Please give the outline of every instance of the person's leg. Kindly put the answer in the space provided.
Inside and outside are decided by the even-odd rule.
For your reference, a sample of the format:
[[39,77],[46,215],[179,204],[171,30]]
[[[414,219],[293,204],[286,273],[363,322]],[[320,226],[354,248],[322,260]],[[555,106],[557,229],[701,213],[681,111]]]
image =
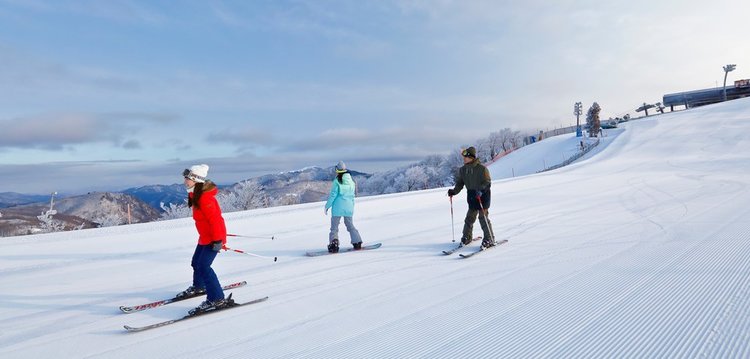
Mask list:
[[340,222],[342,216],[331,216],[331,226],[329,234],[329,243],[327,248],[330,253],[337,253],[339,249],[338,229]]
[[479,215],[479,219],[483,232],[483,246],[487,247],[493,245],[494,245],[494,239],[491,221],[490,221],[489,217],[488,210],[484,210],[483,214]]
[[329,235],[329,243],[333,242],[334,239],[338,240],[338,230],[341,218],[340,216],[332,216],[331,219],[331,223]]
[[206,292],[208,301],[213,302],[224,299],[224,294],[221,285],[215,272],[211,267],[212,264],[218,252],[213,251],[211,245],[200,245],[200,251],[196,263],[199,274],[205,284]]
[[355,227],[353,223],[353,217],[344,217],[344,222],[348,232],[349,232],[351,239],[351,244],[355,244],[363,242],[362,241],[360,235],[358,231]]
[[470,208],[467,212],[465,219],[465,222],[463,230],[462,241],[465,244],[469,244],[473,237],[473,225],[477,219],[478,211]]
[[198,262],[200,256],[202,252],[200,245],[197,245],[194,252],[191,262],[191,266],[193,269],[193,287],[197,290],[205,290],[205,283],[202,276],[199,271]]

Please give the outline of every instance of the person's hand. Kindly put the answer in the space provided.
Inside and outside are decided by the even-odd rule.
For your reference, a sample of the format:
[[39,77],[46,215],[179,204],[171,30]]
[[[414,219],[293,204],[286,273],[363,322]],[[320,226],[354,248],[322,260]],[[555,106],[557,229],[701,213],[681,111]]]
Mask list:
[[327,206],[325,209],[324,207],[324,213],[327,217],[328,210]]
[[215,252],[219,252],[223,247],[223,241],[219,240],[217,241],[213,241],[212,244],[212,250]]
[[449,194],[447,195],[451,197],[457,194],[456,193],[454,190],[455,189],[449,189],[447,193]]
[[483,192],[479,190],[476,191],[476,196],[479,198],[481,198],[483,194]]

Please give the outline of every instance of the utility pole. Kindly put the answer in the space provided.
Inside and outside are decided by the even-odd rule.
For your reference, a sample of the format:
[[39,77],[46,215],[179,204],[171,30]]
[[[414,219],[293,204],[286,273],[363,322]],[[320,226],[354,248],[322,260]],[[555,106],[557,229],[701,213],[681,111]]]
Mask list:
[[725,66],[724,65],[723,69],[725,73],[723,91],[723,96],[722,101],[727,101],[726,88],[726,82],[728,73],[736,69],[736,64],[729,64]]

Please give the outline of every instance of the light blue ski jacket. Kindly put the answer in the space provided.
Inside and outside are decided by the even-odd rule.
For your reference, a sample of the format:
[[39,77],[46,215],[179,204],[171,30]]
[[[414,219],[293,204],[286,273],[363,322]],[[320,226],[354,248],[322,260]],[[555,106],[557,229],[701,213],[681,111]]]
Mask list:
[[334,178],[331,190],[325,208],[332,208],[332,216],[353,217],[355,190],[355,183],[349,173],[344,173],[342,177],[342,183],[339,183],[338,179]]

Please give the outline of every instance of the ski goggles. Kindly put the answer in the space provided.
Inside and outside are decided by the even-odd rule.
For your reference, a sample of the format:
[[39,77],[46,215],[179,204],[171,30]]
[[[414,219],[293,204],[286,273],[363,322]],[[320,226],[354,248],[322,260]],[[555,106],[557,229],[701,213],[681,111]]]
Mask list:
[[206,179],[203,177],[191,172],[189,169],[185,169],[182,174],[184,178],[185,178],[199,182],[205,182]]
[[463,150],[462,152],[462,156],[465,157],[476,157],[472,153],[468,151],[468,148],[467,150]]

